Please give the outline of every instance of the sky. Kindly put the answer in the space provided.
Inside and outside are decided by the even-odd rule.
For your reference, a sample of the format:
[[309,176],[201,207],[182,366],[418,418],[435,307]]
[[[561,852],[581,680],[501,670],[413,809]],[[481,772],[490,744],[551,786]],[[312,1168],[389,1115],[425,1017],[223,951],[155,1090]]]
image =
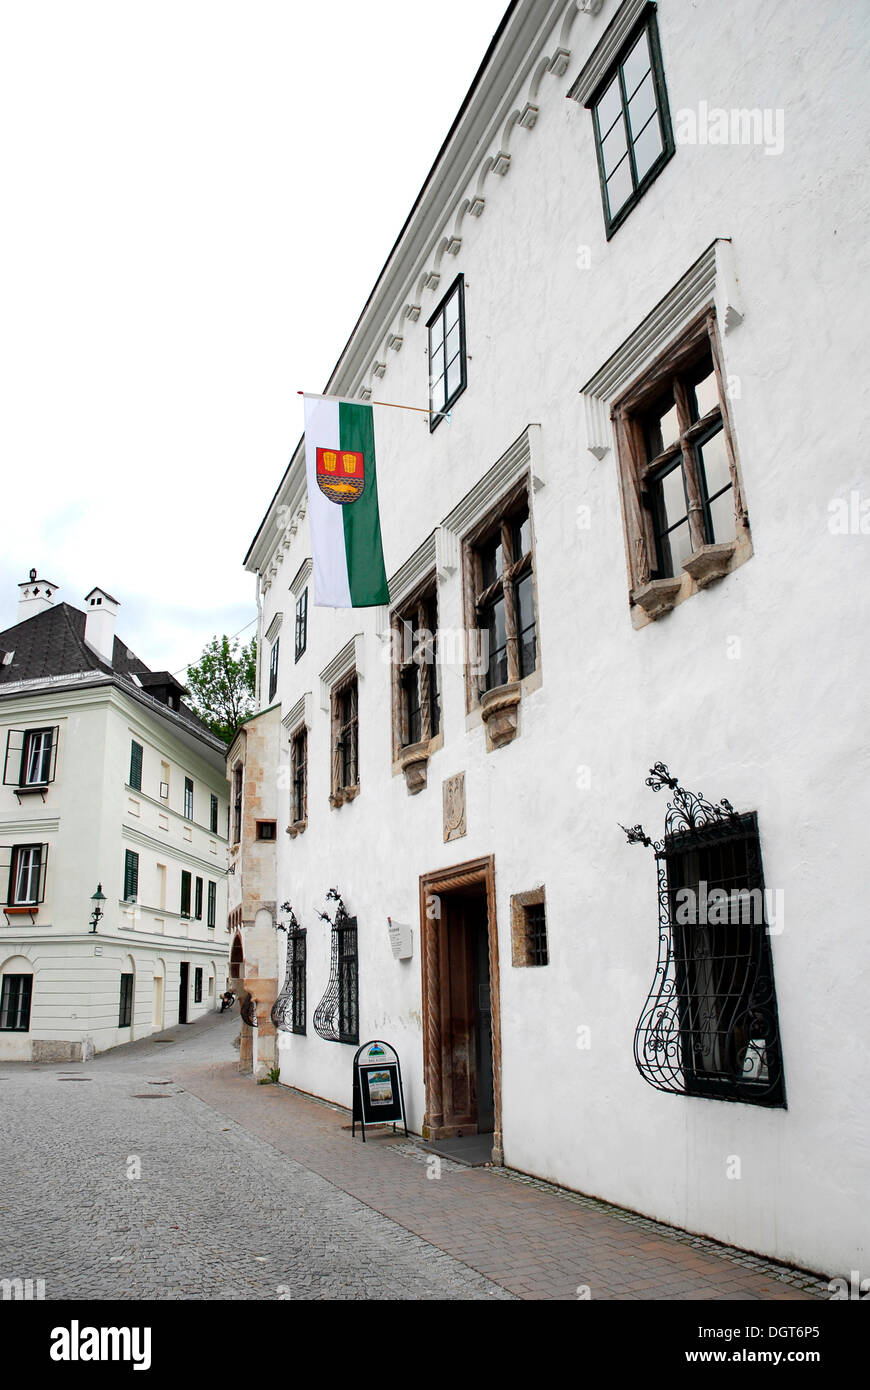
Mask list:
[[120,600],[117,633],[151,668],[185,672],[213,634],[254,634],[255,580],[243,570],[244,555],[303,430],[300,389],[320,391],[338,358],[507,6],[507,0],[370,0],[335,0],[319,7],[308,0],[0,0],[0,433],[0,631],[17,620],[18,587],[33,567],[76,607],[96,584]]

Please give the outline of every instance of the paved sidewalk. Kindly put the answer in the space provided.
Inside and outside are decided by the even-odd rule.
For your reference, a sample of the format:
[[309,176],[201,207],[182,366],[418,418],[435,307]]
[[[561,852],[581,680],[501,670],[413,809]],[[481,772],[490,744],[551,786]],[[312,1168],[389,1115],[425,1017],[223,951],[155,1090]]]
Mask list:
[[262,1086],[239,1074],[235,1061],[190,1060],[172,1073],[185,1089],[311,1171],[523,1299],[806,1300],[829,1297],[826,1282],[702,1240],[502,1169],[472,1168],[442,1160],[437,1179],[431,1155],[403,1136],[370,1136],[367,1143],[350,1138],[348,1112],[278,1085]]

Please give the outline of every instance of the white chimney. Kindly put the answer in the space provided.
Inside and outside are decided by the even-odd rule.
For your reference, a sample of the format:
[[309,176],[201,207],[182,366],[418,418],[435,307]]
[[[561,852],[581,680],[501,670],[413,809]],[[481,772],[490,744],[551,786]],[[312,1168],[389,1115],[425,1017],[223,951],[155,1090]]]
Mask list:
[[59,586],[48,581],[37,578],[37,572],[35,568],[30,571],[28,582],[19,584],[18,622],[22,622],[53,606],[53,597]]
[[111,666],[113,657],[115,620],[120,603],[105,591],[95,587],[85,598],[86,612],[85,641],[105,663]]

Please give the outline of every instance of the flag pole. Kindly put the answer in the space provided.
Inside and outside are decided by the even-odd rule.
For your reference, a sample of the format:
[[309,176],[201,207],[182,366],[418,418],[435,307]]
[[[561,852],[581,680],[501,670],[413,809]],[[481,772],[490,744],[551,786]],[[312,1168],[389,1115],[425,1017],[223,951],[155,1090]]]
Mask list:
[[299,390],[297,394],[304,397],[320,400],[331,400],[356,405],[376,405],[388,408],[398,408],[445,418],[449,418],[449,412],[438,412],[430,409],[395,403],[391,403],[375,400],[364,401],[357,399],[346,398],[335,395],[312,393]]

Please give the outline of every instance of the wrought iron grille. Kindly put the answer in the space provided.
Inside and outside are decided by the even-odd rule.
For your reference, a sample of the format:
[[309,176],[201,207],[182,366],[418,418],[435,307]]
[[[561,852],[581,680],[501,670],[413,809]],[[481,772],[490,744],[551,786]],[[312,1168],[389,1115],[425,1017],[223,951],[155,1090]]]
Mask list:
[[645,784],[658,793],[666,785],[674,794],[666,810],[664,838],[654,843],[640,825],[624,829],[630,843],[641,843],[654,850],[658,883],[659,949],[655,979],[636,1027],[634,1053],[639,1072],[650,1085],[666,1092],[773,1106],[786,1105],[772,957],[756,814],[738,814],[725,798],[715,805],[681,787],[663,763],[655,763]]
[[326,991],[314,1012],[314,1029],[325,1040],[358,1044],[358,986],[357,919],[349,917],[337,889],[329,889],[327,899],[337,902],[334,920],[324,912],[318,915],[331,926],[331,953],[330,976]]
[[257,1002],[249,992],[242,1000],[240,1006],[240,1016],[244,1022],[253,1028],[258,1026],[257,1009]]
[[301,928],[290,904],[284,903],[281,910],[289,914],[288,922],[277,922],[277,929],[287,931],[287,946],[284,981],[281,989],[271,1009],[271,1020],[279,1031],[306,1034],[305,1016],[306,1012],[306,930]]

